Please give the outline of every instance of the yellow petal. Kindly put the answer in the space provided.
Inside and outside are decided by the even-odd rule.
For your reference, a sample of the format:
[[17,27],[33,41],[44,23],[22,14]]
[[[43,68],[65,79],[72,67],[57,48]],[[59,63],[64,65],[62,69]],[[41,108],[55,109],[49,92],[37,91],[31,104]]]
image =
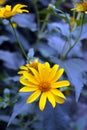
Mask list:
[[30,82],[34,84],[38,85],[38,80],[34,77],[36,76],[34,76],[29,73],[25,72],[24,75],[29,81]]
[[52,81],[52,78],[53,80],[58,70],[59,64],[58,66],[57,64],[53,66],[51,72],[50,71],[50,76],[48,77],[48,81]]
[[58,80],[62,75],[64,71],[63,67],[62,69],[58,70],[58,71],[55,76],[52,80],[52,82],[54,82]]
[[34,87],[36,88],[32,87],[24,87],[20,89],[19,92],[30,92],[35,91],[39,88]]
[[41,80],[47,80],[49,76],[50,72],[51,71],[50,66],[48,62],[47,62],[44,64],[39,63],[38,66],[39,75]]
[[45,68],[50,68],[50,64],[47,62],[46,62],[43,64],[47,67]]
[[20,9],[24,7],[27,7],[27,5],[17,4],[17,6],[16,4],[12,10],[12,12],[16,12],[19,8]]
[[[12,5],[6,5],[5,7],[1,7],[0,10],[0,17],[5,18],[9,18],[13,16],[18,13],[20,12],[16,12],[20,9],[23,10],[21,8],[17,8],[19,9],[14,12],[12,11],[11,6]],[[22,5],[21,7],[26,7]],[[24,9],[24,11],[25,11],[25,10]],[[22,12],[23,12],[23,11],[22,10]]]
[[30,67],[29,68],[35,76],[38,81],[40,81],[39,74],[37,71],[38,70],[33,69],[35,68]]
[[23,78],[20,78],[20,83],[24,85],[28,85],[27,86],[29,85],[29,81]]
[[6,9],[7,11],[11,11],[11,6],[10,5],[6,5]]
[[38,58],[36,58],[34,62],[38,63]]
[[21,79],[20,77],[20,83],[26,86],[34,88],[39,88],[38,85],[32,83],[25,79],[24,79],[23,75]]
[[22,13],[23,12],[22,9],[18,9],[14,12],[13,13],[13,14]]
[[39,106],[40,110],[44,110],[46,103],[46,98],[47,98],[45,93],[42,93],[42,94],[39,101]]
[[46,92],[47,97],[49,102],[51,103],[53,108],[56,106],[55,98],[54,97],[52,93],[48,91],[49,92]]
[[29,69],[25,66],[21,66],[20,69],[27,70]]
[[65,87],[70,85],[70,82],[67,80],[63,80],[61,81],[57,81],[59,82],[52,83],[51,87],[54,88],[58,88]]
[[21,13],[25,12],[28,13],[29,11],[25,9],[20,10],[23,11]]
[[59,97],[54,95],[55,100],[58,104],[62,104],[66,101],[65,100]]
[[41,92],[42,91],[38,90],[36,91],[30,96],[29,97],[27,100],[27,103],[32,103],[33,102],[40,96]]
[[50,91],[55,95],[65,99],[66,98],[62,92],[60,90],[56,89],[51,89]]
[[87,1],[85,1],[80,4],[75,4],[76,7],[70,10],[74,10],[78,12],[82,11],[86,12],[84,11],[87,11]]
[[43,67],[41,63],[39,63],[38,66],[39,75],[41,80],[43,80],[43,76],[42,71],[43,73]]
[[25,73],[25,69],[24,71],[19,71],[18,74],[24,74]]

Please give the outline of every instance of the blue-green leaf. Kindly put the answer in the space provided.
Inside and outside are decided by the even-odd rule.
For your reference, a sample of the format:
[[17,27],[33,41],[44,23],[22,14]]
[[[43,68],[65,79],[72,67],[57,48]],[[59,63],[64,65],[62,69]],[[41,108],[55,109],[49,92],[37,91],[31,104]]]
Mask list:
[[21,15],[20,14],[16,15],[16,16],[12,18],[12,21],[17,23],[20,27],[24,28],[28,28],[32,31],[36,31],[37,29],[36,23],[34,22],[35,18],[35,15],[33,14],[23,14]]
[[50,104],[47,102],[46,108],[42,112],[38,110],[36,110],[37,119],[41,121],[34,124],[35,130],[41,130],[39,129],[46,130],[69,130],[68,127],[69,129],[70,118],[66,112],[65,111],[65,107],[63,105],[59,105],[57,104],[55,108],[52,108]]
[[26,104],[26,99],[28,98],[29,94],[30,93],[20,93],[20,97],[18,101],[14,106],[13,112],[10,119],[8,123],[8,127],[10,125],[17,115],[21,114],[25,115],[27,113],[32,113],[33,111],[33,105],[31,104]]
[[86,85],[87,81],[86,83],[87,79],[87,74],[86,76],[87,68],[87,64],[84,60],[75,58],[64,61],[62,61],[56,58],[51,58],[51,60],[55,63],[57,63],[61,65],[59,66],[64,68],[69,80],[71,83],[71,85],[75,87],[76,95],[76,101],[78,101],[80,94],[85,83]]
[[[24,65],[24,60],[23,60],[21,55],[18,53],[13,52],[12,54],[12,52],[0,50],[0,60],[2,60],[5,67],[6,67],[10,69],[17,70],[23,63]],[[20,62],[19,60],[20,58]]]
[[7,41],[11,40],[6,36],[0,36],[0,44],[1,44],[6,41]]

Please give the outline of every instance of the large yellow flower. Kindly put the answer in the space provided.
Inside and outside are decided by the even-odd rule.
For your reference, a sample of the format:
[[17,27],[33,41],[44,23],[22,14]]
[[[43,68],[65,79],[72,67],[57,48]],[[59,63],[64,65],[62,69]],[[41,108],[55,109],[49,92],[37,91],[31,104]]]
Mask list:
[[7,5],[4,7],[0,7],[0,18],[6,18],[7,19],[19,13],[23,13],[24,12],[28,13],[29,11],[25,9],[22,8],[27,7],[27,5],[18,4],[14,6],[12,10],[12,8],[11,5]]
[[86,13],[87,13],[87,2],[85,1],[79,4],[75,4],[76,7],[71,10],[74,10],[78,12],[82,11]]
[[0,5],[4,4],[5,2],[5,0],[0,0]]
[[69,81],[66,80],[58,81],[59,79],[62,75],[64,71],[64,69],[62,68],[58,70],[59,66],[59,65],[56,64],[51,68],[49,63],[47,62],[43,63],[45,64],[39,63],[38,66],[38,70],[32,67],[28,68],[31,70],[32,74],[26,71],[24,73],[25,76],[23,76],[20,78],[20,82],[24,85],[23,88],[20,89],[19,92],[33,92],[29,97],[26,102],[28,103],[32,103],[33,102],[40,97],[39,102],[39,106],[40,110],[44,110],[46,104],[47,98],[50,103],[51,103],[53,108],[56,106],[56,102],[57,103],[61,104],[64,103],[65,99],[65,97],[63,93],[59,90],[62,87],[68,86],[70,85]]

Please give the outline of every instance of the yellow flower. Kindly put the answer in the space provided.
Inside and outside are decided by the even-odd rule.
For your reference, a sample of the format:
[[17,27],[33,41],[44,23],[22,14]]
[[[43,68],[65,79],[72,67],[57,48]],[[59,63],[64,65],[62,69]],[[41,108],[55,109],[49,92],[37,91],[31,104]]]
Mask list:
[[32,74],[32,72],[30,68],[32,67],[33,68],[37,70],[38,70],[38,60],[37,58],[34,62],[30,62],[30,63],[20,67],[21,70],[17,73],[20,74],[24,74],[24,72],[27,72]]
[[72,33],[76,28],[77,23],[75,18],[72,16],[70,18],[70,29]]
[[0,5],[4,4],[5,2],[5,0],[0,0]]
[[12,26],[15,28],[17,28],[17,23],[13,22],[12,21]]
[[19,13],[23,13],[24,12],[28,13],[29,11],[25,9],[21,9],[28,6],[26,5],[18,4],[14,6],[12,10],[12,8],[11,5],[7,5],[4,7],[0,7],[0,18],[6,18],[7,19]]
[[74,10],[78,12],[82,11],[86,13],[87,13],[87,2],[85,1],[79,4],[75,4],[76,7],[71,10]]
[[24,85],[23,88],[20,89],[19,92],[33,92],[29,97],[26,102],[29,103],[31,103],[38,99],[40,96],[39,102],[39,106],[40,110],[44,110],[44,107],[45,109],[47,98],[50,103],[51,103],[53,108],[56,106],[56,103],[63,104],[65,100],[65,96],[64,95],[59,89],[66,86],[69,86],[70,84],[68,80],[64,80],[58,81],[59,79],[62,75],[64,71],[64,69],[62,68],[58,70],[59,66],[59,65],[56,64],[52,67],[49,66],[51,65],[47,62],[43,63],[45,64],[39,63],[38,64],[38,70],[32,67],[28,68],[31,70],[32,74],[26,71],[24,72],[25,76],[20,78],[20,82]]

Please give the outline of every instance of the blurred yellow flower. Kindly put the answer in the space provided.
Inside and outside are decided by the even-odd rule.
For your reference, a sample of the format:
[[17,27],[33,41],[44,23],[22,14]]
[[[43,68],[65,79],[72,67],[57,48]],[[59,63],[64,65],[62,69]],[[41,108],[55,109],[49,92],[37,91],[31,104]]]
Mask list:
[[15,28],[17,28],[17,23],[13,22],[12,21],[12,26]]
[[76,28],[77,23],[76,19],[72,16],[70,18],[70,29],[72,33]]
[[33,92],[28,98],[26,102],[29,103],[31,103],[38,99],[40,96],[39,102],[39,106],[40,110],[44,110],[44,107],[45,109],[47,98],[50,103],[51,103],[53,108],[56,106],[56,102],[57,103],[61,104],[64,103],[65,99],[65,97],[63,93],[59,90],[60,88],[65,87],[70,85],[70,82],[68,80],[64,80],[58,81],[59,79],[62,75],[64,71],[64,69],[62,68],[58,70],[59,66],[59,65],[56,64],[52,67],[49,66],[51,65],[47,62],[43,63],[45,64],[39,63],[38,64],[38,69],[32,68],[34,67],[29,67],[29,69],[30,69],[32,73],[27,72],[29,71],[24,71],[24,75],[26,76],[21,76],[20,81],[24,86],[18,91],[21,92]]
[[37,58],[34,62],[30,62],[30,63],[20,67],[21,70],[17,73],[20,74],[24,74],[24,72],[27,72],[32,74],[32,72],[30,68],[32,67],[33,68],[37,70],[38,70],[38,60]]
[[0,5],[4,4],[5,2],[5,0],[0,0]]
[[85,1],[79,4],[75,4],[76,7],[70,10],[74,10],[78,12],[82,11],[86,13],[87,13],[87,2]]
[[7,5],[4,7],[0,7],[0,18],[6,18],[7,19],[19,13],[23,13],[24,12],[28,13],[29,11],[25,9],[21,9],[28,6],[26,5],[18,4],[14,6],[12,10],[12,8],[11,5]]

